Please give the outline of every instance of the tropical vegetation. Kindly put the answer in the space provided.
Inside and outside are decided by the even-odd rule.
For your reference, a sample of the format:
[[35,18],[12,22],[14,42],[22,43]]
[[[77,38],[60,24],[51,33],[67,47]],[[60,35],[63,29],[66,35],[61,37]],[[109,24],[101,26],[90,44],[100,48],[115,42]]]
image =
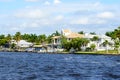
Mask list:
[[[3,47],[15,48],[17,46],[14,44],[10,44],[11,42],[11,40],[16,40],[17,44],[20,40],[25,40],[34,44],[37,45],[49,44],[52,43],[53,39],[52,37],[55,36],[61,36],[61,34],[57,31],[53,33],[47,36],[48,35],[42,34],[38,35],[34,34],[23,34],[19,32],[17,32],[13,35],[9,34],[7,35],[1,34],[0,37],[0,45],[1,49]],[[65,49],[67,51],[68,51],[72,48],[73,48],[77,51],[80,51],[86,47],[89,42],[92,41],[96,43],[99,41],[99,37],[98,36],[94,36],[94,37],[90,39],[82,38],[76,38],[68,41],[66,37],[64,36],[62,36],[61,39],[61,47]],[[113,49],[118,52],[116,53],[120,53],[120,27],[117,27],[119,28],[112,30],[114,31],[106,32],[107,37],[108,36],[111,37],[111,38],[114,42],[114,44],[109,42],[110,41],[106,40],[100,45],[104,45],[102,46],[106,47],[106,53],[109,53],[108,46],[109,45],[115,48]],[[90,47],[88,47],[84,50],[88,51],[92,51],[94,52],[96,47],[98,46],[95,44],[91,44]],[[86,34],[82,31],[79,31],[81,32],[77,32],[80,34]],[[94,35],[97,33],[91,32],[90,33],[90,34]]]
[[114,42],[114,45],[113,46],[115,51],[116,49],[119,54],[120,52],[120,27],[116,28],[118,29],[114,29],[114,31],[106,32],[106,35],[112,38]]

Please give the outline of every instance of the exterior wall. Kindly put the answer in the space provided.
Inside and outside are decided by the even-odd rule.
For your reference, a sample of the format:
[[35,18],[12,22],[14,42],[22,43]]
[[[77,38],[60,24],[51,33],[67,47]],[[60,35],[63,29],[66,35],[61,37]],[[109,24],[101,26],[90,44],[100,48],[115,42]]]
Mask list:
[[110,37],[106,37],[104,34],[104,37],[102,37],[98,35],[99,38],[101,38],[97,41],[90,41],[86,47],[90,47],[91,44],[95,44],[96,46],[96,50],[99,51],[106,50],[106,48],[109,50],[113,50],[114,48],[113,47],[109,45],[105,46],[102,45],[103,41],[104,43],[105,41],[106,40],[111,43],[114,44],[114,43],[111,39]]
[[60,38],[56,38],[53,40],[53,44],[57,44],[55,45],[60,44],[61,44],[61,42]]
[[[66,36],[69,35],[72,32],[70,30],[67,30],[67,31],[66,30],[62,30],[61,34],[62,33],[62,35]],[[66,32],[65,32],[66,31]]]

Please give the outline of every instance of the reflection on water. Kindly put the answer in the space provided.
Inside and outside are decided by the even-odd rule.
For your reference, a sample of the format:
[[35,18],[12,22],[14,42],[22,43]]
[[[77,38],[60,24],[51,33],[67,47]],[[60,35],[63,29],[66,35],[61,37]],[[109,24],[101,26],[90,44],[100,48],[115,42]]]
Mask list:
[[65,54],[43,54],[25,53],[19,53],[11,52],[13,53],[7,52],[0,52],[0,80],[120,80],[120,56],[104,55],[83,55]]

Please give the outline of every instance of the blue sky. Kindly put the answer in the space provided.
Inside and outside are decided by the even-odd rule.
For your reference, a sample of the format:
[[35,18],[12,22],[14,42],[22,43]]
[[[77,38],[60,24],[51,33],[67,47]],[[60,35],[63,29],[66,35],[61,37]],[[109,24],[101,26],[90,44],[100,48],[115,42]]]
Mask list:
[[56,30],[60,31],[63,29],[69,29],[75,32],[81,31],[88,32],[95,32],[99,34],[103,34],[107,31],[111,31],[119,26],[120,26],[120,9],[119,11],[120,5],[120,0],[0,0],[0,34],[9,34],[7,33],[13,34],[18,31],[19,31],[22,33],[29,33],[42,34],[46,34],[48,35],[56,31]]

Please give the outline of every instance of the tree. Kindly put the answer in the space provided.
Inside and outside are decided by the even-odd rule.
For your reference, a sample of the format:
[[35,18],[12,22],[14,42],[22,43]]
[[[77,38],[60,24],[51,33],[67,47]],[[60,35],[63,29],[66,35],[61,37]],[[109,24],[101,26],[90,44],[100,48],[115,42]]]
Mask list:
[[51,38],[54,36],[50,35],[47,37],[47,43],[52,43],[53,39]]
[[85,32],[82,31],[78,32],[78,34],[85,34],[83,33]]
[[99,39],[99,37],[97,36],[95,36],[90,40],[94,41],[98,41]]
[[120,27],[116,28],[118,29],[114,29],[114,31],[108,32],[106,32],[106,35],[110,37],[114,40],[114,47],[118,52],[119,54],[120,52],[119,50],[120,46]]
[[90,32],[91,35],[96,35],[96,33],[94,32]]
[[106,53],[108,53],[108,46],[113,44],[107,41],[109,40],[105,40],[102,44],[105,48],[106,46]]
[[119,29],[115,29],[114,32],[116,33],[116,37],[120,40],[120,27],[117,28]]
[[116,51],[117,49],[118,53],[120,53],[120,49],[119,51],[120,47],[120,43],[119,39],[117,39],[113,42],[115,42],[114,45]]
[[43,35],[39,35],[38,38],[39,43],[43,44],[44,43],[46,42],[47,38],[45,34],[41,34]]
[[96,45],[97,48],[98,46],[99,37],[98,36],[94,36],[91,40],[92,42],[93,40]]
[[28,42],[36,43],[37,37],[37,35],[35,34],[30,34],[28,40]]
[[91,44],[90,47],[92,51],[94,51],[96,47],[96,45],[95,44]]
[[5,35],[1,34],[3,35],[0,35],[0,39],[5,39]]
[[61,38],[61,46],[65,48],[66,48],[68,43],[67,42],[67,38],[66,37],[62,35]]
[[23,34],[22,36],[21,34],[21,38],[24,40],[28,41],[30,38],[30,34]]
[[60,36],[61,35],[57,30],[56,32],[51,35],[53,36]]
[[116,39],[118,38],[120,41],[120,27],[119,27],[113,31],[109,32],[106,32],[106,35],[110,37],[115,40]]
[[5,35],[1,34],[3,35],[0,35],[0,46],[4,46],[7,42],[6,38],[5,40]]
[[81,38],[83,43],[82,46],[87,46],[87,45],[89,42],[89,40],[84,38]]
[[60,40],[63,42],[61,42],[63,47],[67,50],[71,50],[69,49],[74,48],[76,50],[81,50],[81,47],[85,47],[89,42],[90,41],[84,38],[78,38],[72,39],[72,40],[68,42],[66,38],[63,36],[64,37]]
[[8,43],[10,43],[11,39],[12,41],[12,37],[9,33],[6,37]]
[[20,32],[16,32],[16,33],[14,36],[15,41],[16,39],[17,45],[16,47],[19,49],[18,43],[21,39],[21,33]]
[[5,46],[5,45],[7,42],[7,40],[5,39],[0,39],[0,46]]
[[20,32],[16,32],[15,37],[14,35],[14,39],[15,39],[17,43],[21,40],[21,33]]
[[12,49],[14,49],[16,45],[17,44],[12,43],[11,46]]
[[113,39],[117,38],[116,37],[116,34],[113,32],[106,32],[106,34],[104,35],[111,37]]

